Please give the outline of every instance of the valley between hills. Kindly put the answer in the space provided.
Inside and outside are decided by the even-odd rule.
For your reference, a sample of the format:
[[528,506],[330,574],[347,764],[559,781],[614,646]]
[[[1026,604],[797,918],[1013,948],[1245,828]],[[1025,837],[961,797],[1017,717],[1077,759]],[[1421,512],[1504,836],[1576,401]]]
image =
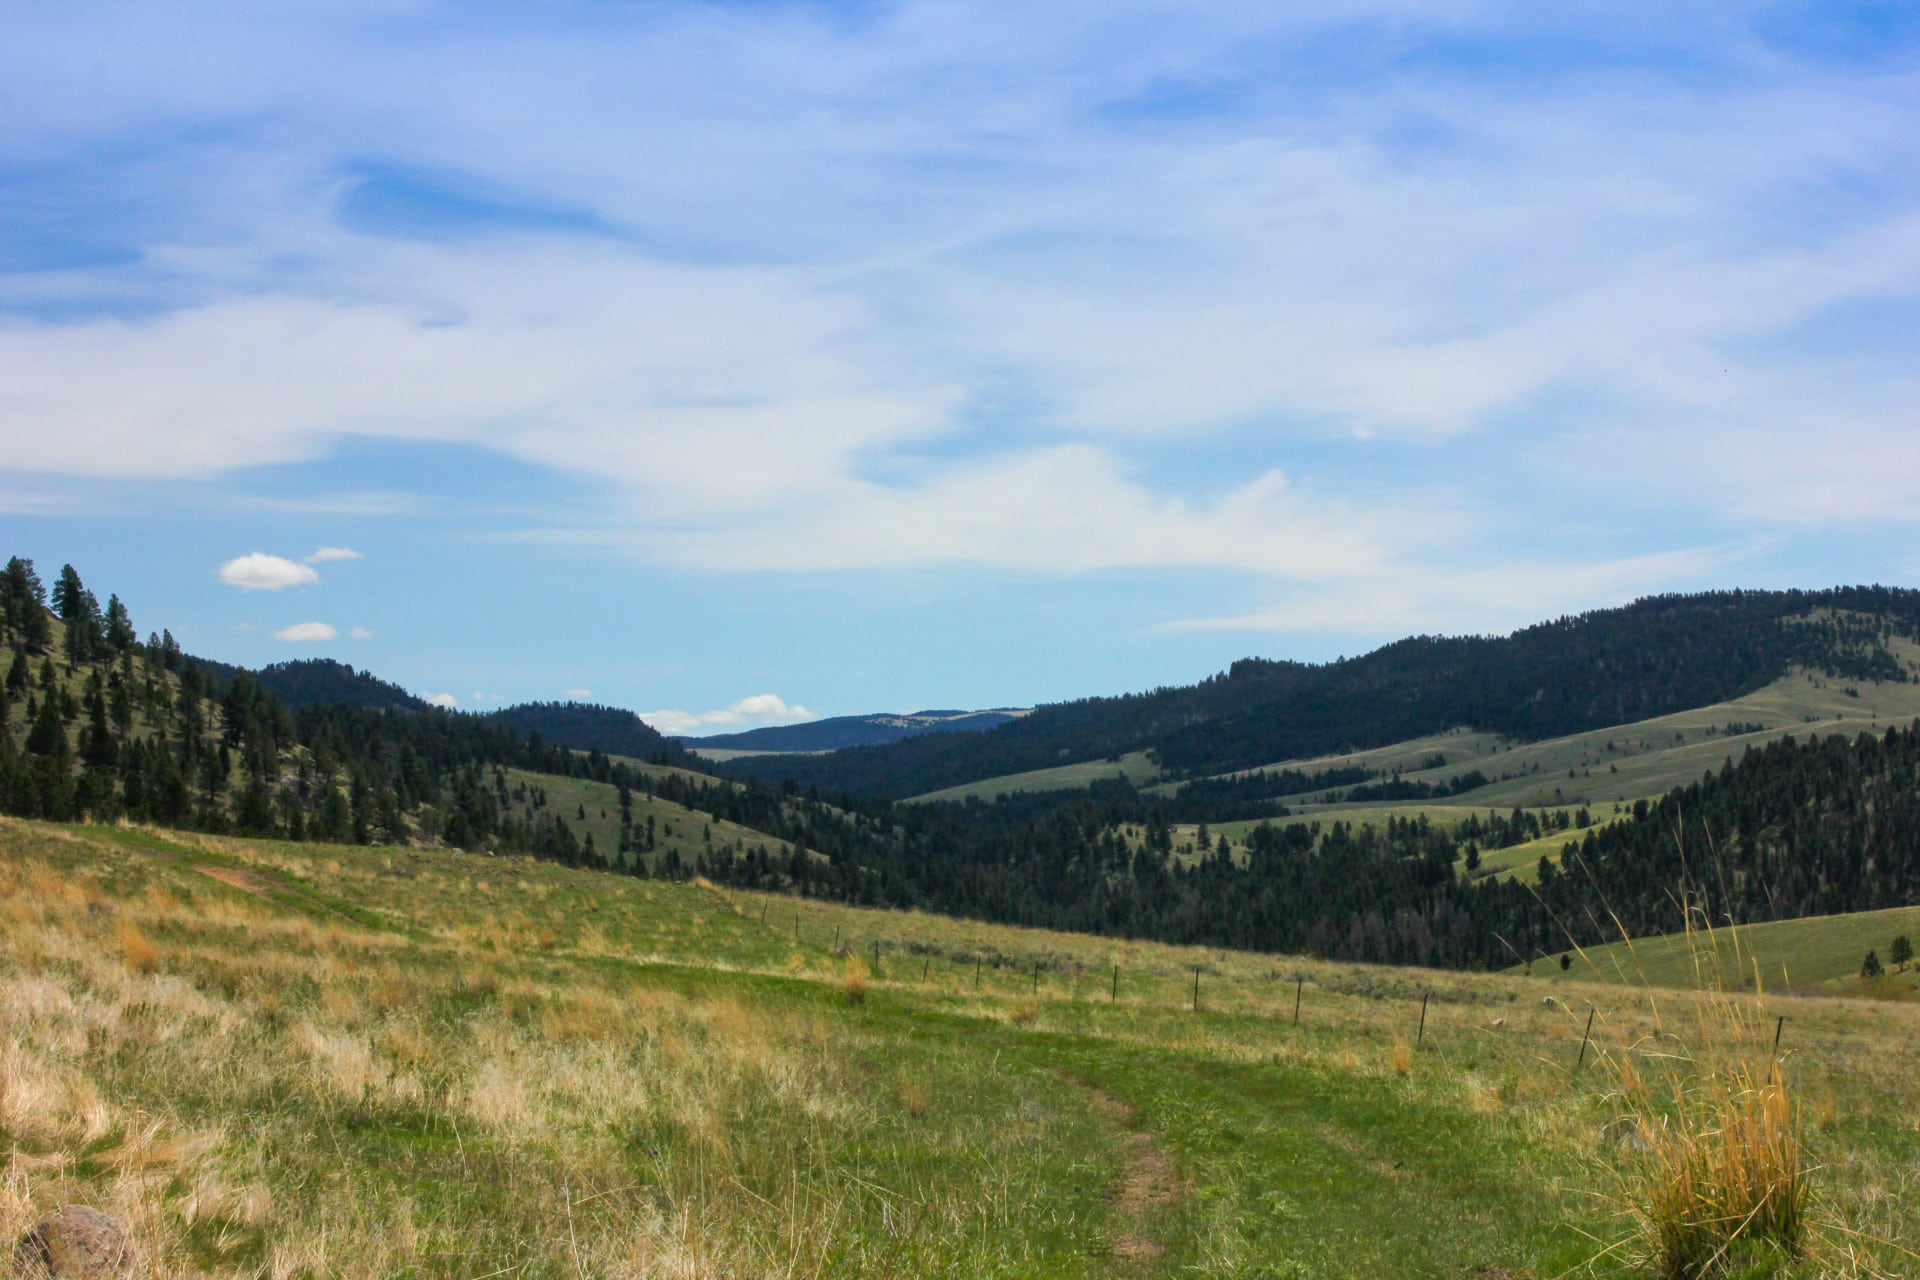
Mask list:
[[16,557],[0,594],[0,915],[0,1235],[18,1240],[59,1203],[110,1209],[155,1275],[1228,1276],[1910,1275],[1920,1074],[1907,1064],[1920,1021],[1911,937],[1920,924],[1920,595],[1881,589],[1662,597],[1501,637],[1415,640],[1323,667],[1251,660],[1200,684],[1033,709],[986,725],[820,751],[704,759],[617,708],[538,703],[482,717],[442,711],[367,673],[325,662],[244,671],[189,656],[64,570],[50,590]]

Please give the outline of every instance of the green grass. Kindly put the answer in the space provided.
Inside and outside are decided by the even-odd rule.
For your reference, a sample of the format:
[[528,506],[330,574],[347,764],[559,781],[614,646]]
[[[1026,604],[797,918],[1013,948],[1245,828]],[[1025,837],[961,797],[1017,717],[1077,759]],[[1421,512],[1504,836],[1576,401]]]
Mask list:
[[[1308,772],[1359,766],[1441,786],[1476,768],[1493,780],[1462,795],[1433,801],[1324,802],[1323,794],[1283,799],[1295,822],[1384,823],[1387,817],[1418,818],[1451,828],[1473,813],[1520,807],[1572,811],[1585,806],[1601,821],[1643,798],[1654,798],[1695,781],[1746,750],[1789,735],[1877,731],[1920,717],[1920,684],[1858,684],[1858,697],[1846,694],[1847,683],[1818,673],[1796,673],[1742,698],[1622,726],[1533,743],[1521,743],[1461,728],[1364,751],[1274,762],[1262,768]],[[1087,762],[991,778],[912,797],[913,801],[991,800],[1003,794],[1081,789],[1104,778],[1123,777],[1156,794],[1172,794],[1180,784],[1159,781],[1161,771],[1148,753],[1138,751],[1115,761]],[[1489,863],[1511,871],[1566,842],[1556,835],[1527,850],[1489,855]],[[1254,820],[1213,824],[1237,844],[1258,821]],[[1763,729],[1741,735],[1724,732],[1728,724],[1760,724]],[[1904,657],[1920,656],[1920,648],[1899,640],[1891,646]],[[1423,767],[1436,756],[1445,758],[1442,766]],[[1220,776],[1236,778],[1257,770],[1245,770]]]
[[[488,1276],[1563,1276],[1620,1235],[1614,1148],[1598,1137],[1617,1104],[1607,1075],[1576,1071],[1586,999],[1605,1003],[1609,1031],[1652,1073],[1677,1069],[1645,992],[1535,978],[1400,970],[1086,937],[581,872],[517,859],[419,849],[340,848],[0,821],[0,1240],[59,1202],[97,1203],[125,1214],[166,1275]],[[1910,1240],[1920,1229],[1910,1183],[1920,1082],[1903,1055],[1920,1031],[1920,1006],[1781,998],[1770,1006],[1792,1018],[1793,1071],[1828,1212],[1873,1236]],[[158,956],[151,973],[120,962],[129,928]],[[1778,1275],[1835,1274],[1829,1249]],[[845,996],[848,971],[870,970],[860,1002]],[[1899,1253],[1868,1244],[1883,1271],[1905,1267]]]
[[772,755],[795,755],[800,756],[822,754],[821,752],[807,751],[802,752],[706,747],[688,744],[687,749],[692,755],[711,762],[720,763],[738,759]]
[[[1383,825],[1389,817],[1426,820],[1453,828],[1471,814],[1525,808],[1568,812],[1587,807],[1596,822],[1605,822],[1628,810],[1636,799],[1653,799],[1697,780],[1750,749],[1789,735],[1880,732],[1920,716],[1920,684],[1860,684],[1852,697],[1843,681],[1802,671],[1743,698],[1623,726],[1528,744],[1510,742],[1488,734],[1454,731],[1358,753],[1277,762],[1265,768],[1312,771],[1357,765],[1383,770],[1403,768],[1402,779],[1442,785],[1475,768],[1493,779],[1487,785],[1438,801],[1324,802],[1333,792],[1283,798],[1291,816],[1271,819],[1280,825],[1316,822]],[[1530,879],[1537,860],[1583,833],[1557,833],[1528,845],[1483,853],[1484,866]],[[1259,820],[1214,824],[1237,844]],[[1905,658],[1920,652],[1908,642],[1896,641],[1892,647]],[[1445,755],[1447,764],[1424,770],[1417,766],[1434,755]],[[1728,734],[1728,724],[1765,726],[1752,733]],[[1166,793],[1175,787],[1169,782],[1154,789]]]
[[1148,752],[1127,753],[1119,759],[1079,763],[996,777],[911,797],[909,802],[962,801],[973,798],[989,801],[1006,794],[1084,789],[1094,782],[1122,776],[1137,785],[1149,784],[1160,776],[1159,767]]
[[[610,784],[506,769],[510,795],[516,796],[509,811],[523,823],[541,812],[564,818],[579,839],[592,834],[597,854],[605,861],[613,857],[619,847],[620,814],[618,789]],[[766,834],[637,790],[632,797],[633,821],[642,831],[653,818],[656,847],[647,857],[652,864],[674,850],[690,865],[696,856],[724,845],[747,849],[765,845],[769,850],[787,847]],[[545,792],[546,804],[537,810],[531,806],[536,791]],[[520,786],[528,788],[528,801],[517,800]]]
[[[1886,977],[1877,983],[1861,982],[1859,974],[1865,953],[1873,948],[1885,964],[1893,938],[1902,935],[1920,941],[1920,906],[1757,924],[1693,935],[1664,935],[1588,949],[1584,955],[1576,953],[1566,976],[1571,981],[1597,981],[1689,989],[1709,981],[1749,990],[1756,981],[1770,990],[1819,989],[1884,998],[1910,998],[1920,993],[1920,972],[1911,967],[1901,974],[1888,962]],[[1559,973],[1557,961],[1537,962],[1534,972],[1552,977]]]

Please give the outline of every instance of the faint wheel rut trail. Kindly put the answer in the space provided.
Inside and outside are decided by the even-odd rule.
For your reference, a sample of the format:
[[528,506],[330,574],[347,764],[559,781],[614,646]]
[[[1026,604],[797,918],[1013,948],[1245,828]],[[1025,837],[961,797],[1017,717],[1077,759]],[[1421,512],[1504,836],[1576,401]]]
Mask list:
[[268,897],[266,890],[259,878],[245,871],[232,868],[203,865],[197,865],[192,868],[200,873],[260,898]]
[[1122,1132],[1117,1147],[1121,1160],[1121,1180],[1109,1198],[1115,1224],[1109,1242],[1115,1257],[1133,1263],[1148,1263],[1166,1253],[1166,1245],[1148,1233],[1151,1221],[1163,1209],[1181,1200],[1185,1192],[1176,1165],[1151,1131],[1133,1128],[1135,1109],[1116,1096],[1065,1071],[1056,1070],[1060,1078],[1080,1089],[1105,1119]]

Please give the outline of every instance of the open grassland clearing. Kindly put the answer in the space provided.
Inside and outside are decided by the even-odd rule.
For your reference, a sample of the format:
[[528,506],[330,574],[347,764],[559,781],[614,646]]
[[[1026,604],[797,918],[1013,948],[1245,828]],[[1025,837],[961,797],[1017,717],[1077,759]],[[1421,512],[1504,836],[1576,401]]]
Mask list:
[[[1920,683],[1848,682],[1821,673],[1798,671],[1744,697],[1638,722],[1528,744],[1463,728],[1361,751],[1283,761],[1218,776],[1233,778],[1292,769],[1306,774],[1356,766],[1438,787],[1476,769],[1492,780],[1486,785],[1438,803],[1413,801],[1372,803],[1409,817],[1424,810],[1435,817],[1451,807],[1591,807],[1597,815],[1614,804],[1655,797],[1693,781],[1749,748],[1786,736],[1884,730],[1920,716]],[[1173,795],[1180,783],[1164,780],[1149,752],[1134,752],[1122,757],[994,777],[913,797],[915,801],[991,800],[1002,794],[1082,789],[1099,780],[1120,776],[1157,794]],[[1276,800],[1306,817],[1348,787]],[[1920,656],[1920,647],[1896,640],[1895,650]]]
[[[1884,730],[1920,716],[1920,683],[1847,683],[1818,673],[1797,672],[1744,697],[1638,722],[1528,744],[1461,730],[1358,753],[1274,762],[1264,770],[1310,773],[1359,766],[1438,786],[1477,769],[1492,781],[1448,802],[1483,808],[1603,806],[1662,795],[1718,768],[1729,757],[1784,736]],[[1303,811],[1346,787],[1281,800],[1290,808]],[[1419,802],[1397,802],[1411,811],[1436,807]],[[1443,755],[1447,763],[1425,768],[1424,761]],[[1241,777],[1256,770],[1222,776]]]
[[[1448,765],[1402,772],[1401,780],[1440,786],[1475,768],[1495,779],[1484,786],[1440,800],[1345,802],[1345,787],[1276,800],[1290,812],[1267,820],[1277,825],[1346,823],[1382,827],[1390,817],[1454,829],[1470,815],[1526,808],[1571,815],[1584,806],[1596,825],[1613,819],[1639,799],[1652,799],[1699,780],[1747,751],[1783,737],[1884,731],[1920,716],[1920,684],[1866,683],[1851,686],[1821,674],[1799,672],[1743,698],[1620,727],[1525,745],[1465,732],[1426,738],[1372,752],[1279,762],[1266,768],[1311,773],[1338,767],[1392,768],[1385,760],[1415,762],[1445,753]],[[1584,831],[1555,832],[1529,844],[1482,852],[1483,873],[1515,873],[1530,879],[1541,854],[1553,853],[1584,835]],[[1239,846],[1259,819],[1214,823],[1211,828]]]
[[[509,803],[507,810],[524,823],[533,821],[542,814],[565,819],[578,838],[593,837],[596,853],[602,860],[611,861],[620,847],[621,813],[618,789],[612,784],[506,768]],[[757,845],[785,849],[781,843],[766,834],[638,790],[632,793],[632,818],[635,829],[644,834],[652,823],[654,848],[643,856],[651,865],[673,850],[690,866],[698,855],[711,854],[720,846],[749,850]]]
[[1111,778],[1125,778],[1138,787],[1152,782],[1160,776],[1159,766],[1148,751],[1131,752],[1115,760],[1091,761],[996,777],[911,797],[910,802],[962,801],[973,798],[989,801],[1006,794],[1084,789],[1095,782]]
[[[698,1276],[1561,1276],[1628,1231],[1635,1146],[1621,1139],[1622,1077],[1581,1056],[1586,997],[1603,1006],[1594,1044],[1657,1079],[1716,1047],[1688,1040],[1687,997],[1510,977],[1381,969],[1013,929],[424,850],[306,846],[8,822],[0,829],[0,1240],[61,1202],[95,1203],[124,1215],[165,1275]],[[1794,1036],[1785,1066],[1801,1099],[1821,1218],[1888,1240],[1920,1234],[1912,1187],[1920,1081],[1901,1056],[1920,1033],[1920,1007],[1783,998]],[[1849,1275],[1839,1231],[1779,1276]],[[1859,1245],[1885,1274],[1908,1270],[1897,1249]],[[1624,1272],[1623,1253],[1595,1264],[1602,1275]]]
[[[1798,672],[1742,698],[1626,725],[1530,744],[1513,744],[1473,764],[1494,781],[1459,797],[1466,802],[1493,807],[1603,807],[1661,795],[1692,782],[1747,750],[1788,735],[1878,732],[1920,716],[1920,684],[1868,683],[1849,685],[1822,674]],[[1451,768],[1404,776],[1411,781],[1449,782],[1460,770]]]
[[738,759],[774,755],[815,755],[824,753],[815,751],[787,751],[708,747],[699,746],[695,743],[683,743],[689,753],[701,759],[717,763],[722,763]]
[[[1461,728],[1365,750],[1285,761],[1216,776],[1232,779],[1250,776],[1263,771],[1278,772],[1289,769],[1309,774],[1337,769],[1364,768],[1383,774],[1399,772],[1409,775],[1438,772],[1445,779],[1470,767],[1473,762],[1493,755],[1510,745],[1503,736]],[[1178,782],[1161,783],[1157,790],[1164,792],[1177,790]]]
[[[1920,994],[1920,971],[1910,963],[1900,967],[1890,958],[1893,940],[1903,935],[1920,947],[1920,907],[1901,908],[1781,921],[1639,939],[1572,953],[1566,980],[1691,988],[1711,980],[1744,989],[1803,990],[1815,988],[1882,999],[1911,999]],[[1862,961],[1869,950],[1875,951],[1886,972],[1880,979],[1861,979]],[[1559,978],[1557,960],[1536,962],[1533,972]]]

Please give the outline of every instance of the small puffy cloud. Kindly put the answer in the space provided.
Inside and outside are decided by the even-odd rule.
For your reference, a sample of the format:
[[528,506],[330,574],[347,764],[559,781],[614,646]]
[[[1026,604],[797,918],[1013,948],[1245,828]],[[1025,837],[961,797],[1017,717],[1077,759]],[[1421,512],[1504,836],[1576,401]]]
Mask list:
[[312,568],[278,556],[255,552],[224,562],[219,571],[219,578],[227,584],[247,590],[276,590],[318,583],[320,577]]
[[366,627],[353,627],[348,634],[353,640],[368,640],[374,638],[378,634],[374,629]]
[[574,687],[562,691],[562,696],[570,700],[580,701],[590,699],[593,693],[590,689],[582,687]]
[[349,548],[341,547],[321,546],[305,558],[306,563],[314,564],[337,561],[355,560],[364,559],[363,554]]
[[449,710],[456,709],[459,705],[456,697],[450,693],[422,693],[422,697],[429,704]]
[[817,714],[801,705],[788,703],[780,695],[769,693],[743,698],[721,709],[700,713],[671,709],[641,713],[641,719],[660,732],[675,735],[695,734],[700,731],[718,732],[794,723],[817,719]]
[[323,622],[307,622],[290,625],[273,632],[276,639],[286,642],[321,642],[335,640],[338,636],[338,631],[332,626]]

